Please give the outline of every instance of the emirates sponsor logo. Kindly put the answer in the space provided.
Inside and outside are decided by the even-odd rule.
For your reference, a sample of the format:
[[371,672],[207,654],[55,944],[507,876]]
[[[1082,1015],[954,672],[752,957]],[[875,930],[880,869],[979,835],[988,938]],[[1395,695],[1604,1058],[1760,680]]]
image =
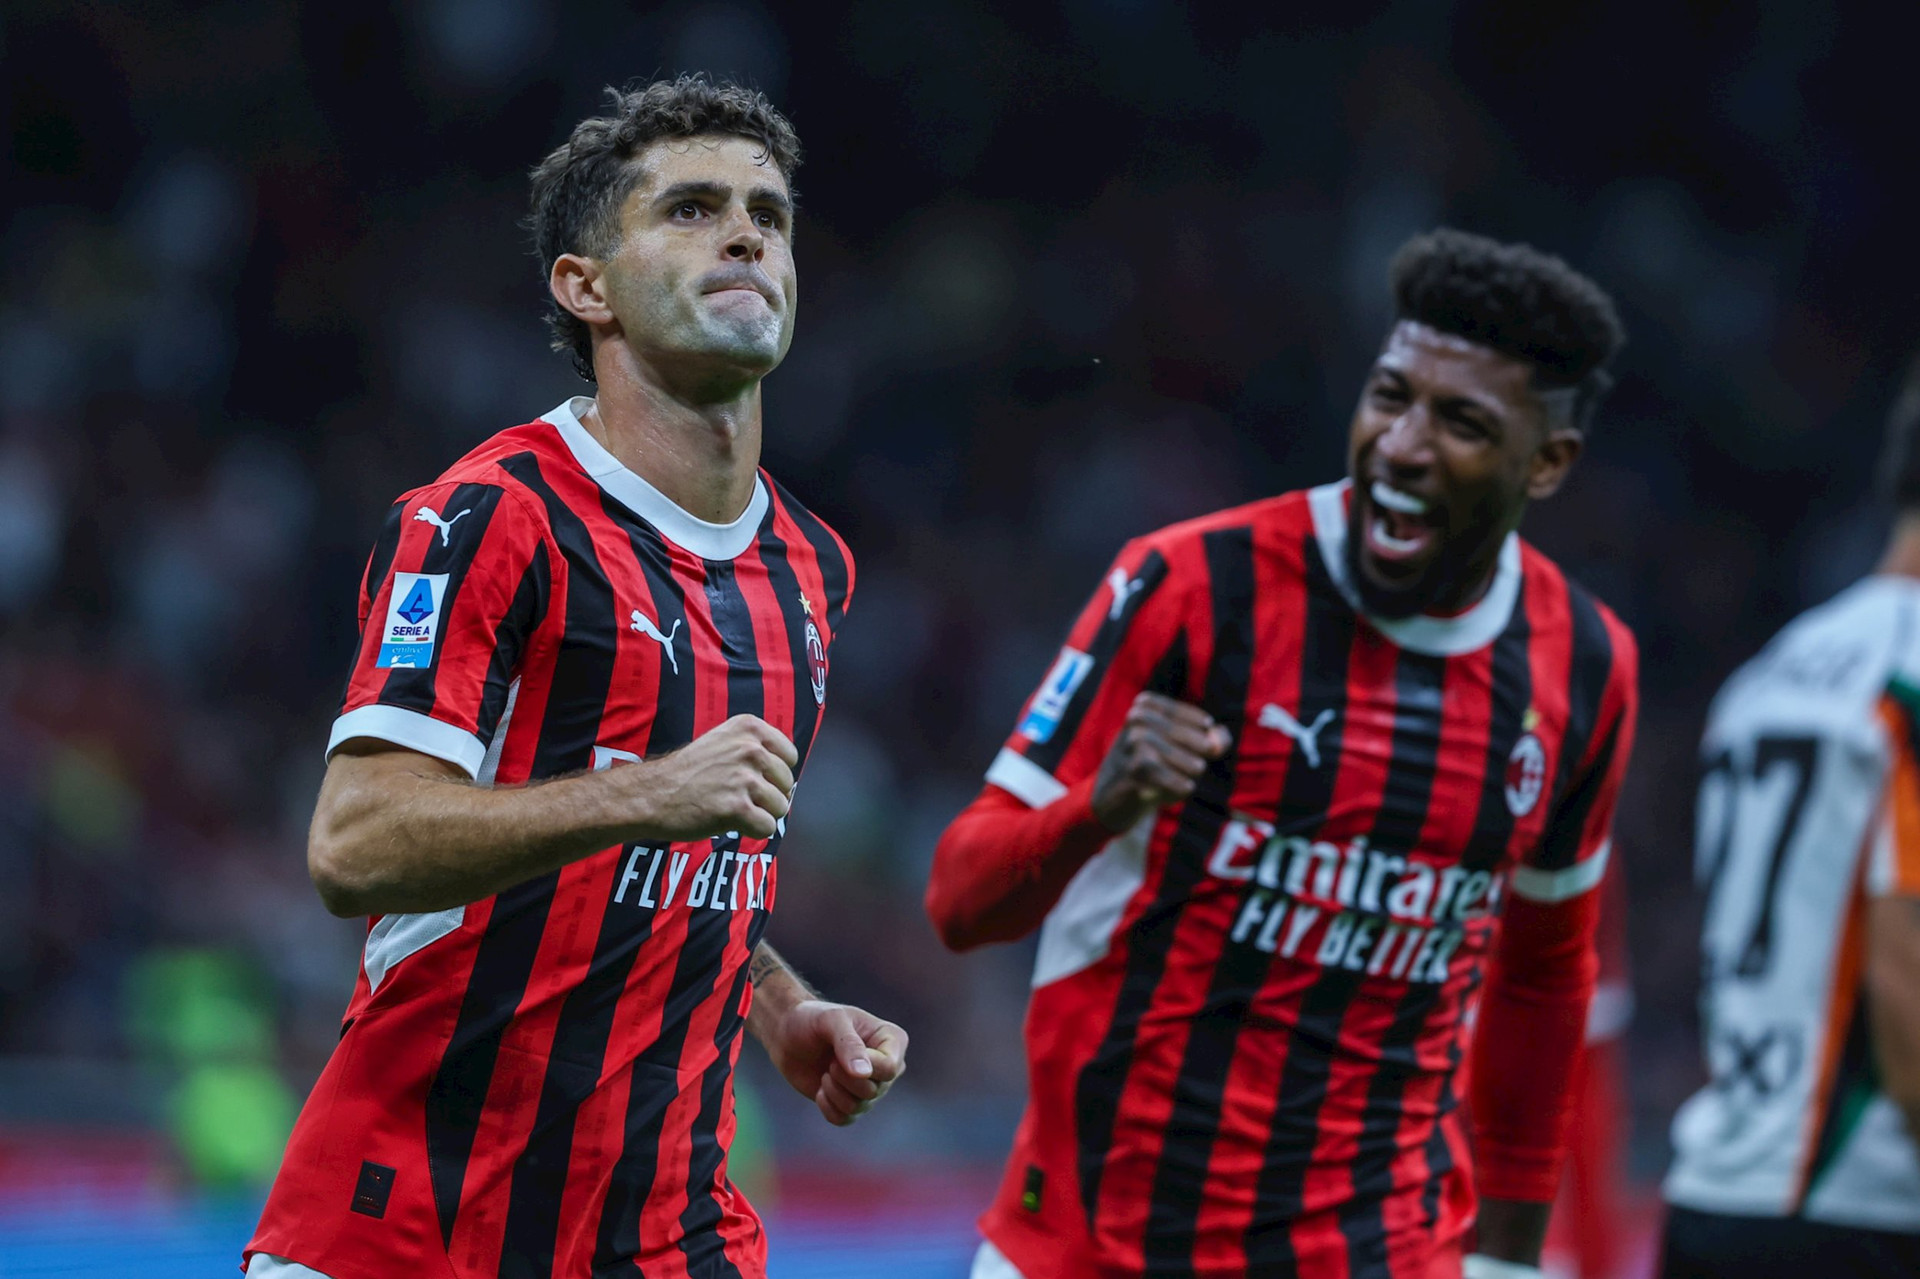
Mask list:
[[1276,836],[1270,823],[1243,817],[1228,822],[1207,866],[1216,878],[1247,883],[1249,889],[1230,929],[1230,940],[1287,958],[1306,958],[1323,966],[1413,982],[1441,983],[1447,980],[1452,959],[1465,940],[1465,926],[1497,910],[1502,880],[1488,871],[1433,865],[1414,857],[1371,848],[1364,836],[1344,845],[1297,836]]

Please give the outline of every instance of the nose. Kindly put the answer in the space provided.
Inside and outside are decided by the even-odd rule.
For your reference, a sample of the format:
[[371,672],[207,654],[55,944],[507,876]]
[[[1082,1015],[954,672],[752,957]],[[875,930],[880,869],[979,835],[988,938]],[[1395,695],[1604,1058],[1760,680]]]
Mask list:
[[765,237],[761,229],[745,209],[736,209],[731,216],[722,250],[729,259],[760,262],[765,254]]
[[1388,467],[1400,474],[1416,473],[1425,470],[1432,462],[1431,423],[1424,403],[1416,402],[1392,420],[1376,440],[1375,452]]

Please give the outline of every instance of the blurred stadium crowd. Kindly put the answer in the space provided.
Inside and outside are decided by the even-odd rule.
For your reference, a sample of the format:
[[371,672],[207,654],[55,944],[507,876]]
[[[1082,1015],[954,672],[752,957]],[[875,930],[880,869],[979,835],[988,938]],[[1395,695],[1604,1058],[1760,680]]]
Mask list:
[[[303,836],[354,633],[355,580],[387,503],[496,429],[532,418],[581,388],[539,328],[540,275],[521,236],[526,171],[613,82],[698,67],[753,80],[788,110],[808,147],[797,246],[804,301],[793,355],[769,383],[766,465],[848,537],[861,568],[820,743],[801,788],[771,939],[818,985],[911,1029],[913,1075],[857,1141],[768,1103],[782,1152],[829,1144],[839,1159],[999,1159],[1020,1098],[1025,951],[945,955],[919,906],[929,858],[1115,547],[1155,525],[1338,474],[1349,408],[1386,317],[1385,259],[1405,235],[1444,221],[1558,250],[1617,293],[1632,332],[1620,382],[1569,492],[1530,515],[1526,531],[1636,627],[1645,652],[1642,740],[1620,822],[1638,1010],[1630,1045],[1639,1169],[1659,1170],[1667,1116],[1698,1079],[1690,845],[1694,745],[1707,696],[1784,618],[1870,567],[1884,519],[1866,497],[1883,404],[1917,320],[1892,140],[1904,41],[1864,14],[1803,2],[1753,7],[1487,2],[1309,7],[1270,32],[1160,0],[1063,0],[1059,5],[821,3],[786,12],[744,0],[656,8],[534,0],[312,5],[273,0],[84,7],[24,0],[0,17],[0,134],[10,139],[0,286],[0,898],[0,1124],[171,1123],[186,1168],[214,1183],[257,1178],[338,1031],[361,929],[326,916],[306,879]],[[218,1142],[241,1106],[259,1140]]]

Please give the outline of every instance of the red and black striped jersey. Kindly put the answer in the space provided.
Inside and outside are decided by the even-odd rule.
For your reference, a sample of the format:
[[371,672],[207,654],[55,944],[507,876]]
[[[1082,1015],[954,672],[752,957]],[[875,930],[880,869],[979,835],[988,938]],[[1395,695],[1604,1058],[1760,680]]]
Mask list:
[[1475,1208],[1459,1068],[1473,1006],[1508,893],[1538,902],[1575,901],[1600,881],[1633,727],[1637,655],[1626,627],[1516,535],[1506,542],[1488,592],[1464,614],[1383,620],[1361,612],[1346,559],[1348,485],[1343,482],[1217,514],[1130,542],[1092,597],[987,778],[1036,809],[1086,787],[1142,689],[1197,703],[1233,734],[1188,801],[1160,810],[1095,854],[1068,884],[1042,925],[1026,1028],[1031,1094],[1001,1192],[981,1223],[990,1240],[1028,1277],[1103,1274],[1424,1278],[1428,1257],[1464,1232]]
[[[303,1110],[250,1252],[268,1252],[332,1275],[570,1276],[629,1272],[680,1279],[756,1279],[765,1269],[761,1223],[725,1173],[734,1117],[731,1078],[751,997],[746,965],[775,901],[780,835],[607,849],[462,909],[373,919],[340,1042]],[[746,512],[727,526],[698,521],[622,465],[580,425],[578,398],[532,423],[502,432],[394,506],[371,557],[360,599],[361,644],[329,747],[370,736],[453,762],[484,784],[516,784],[658,755],[682,746],[736,714],[757,714],[790,736],[804,761],[823,713],[829,652],[853,587],[852,559],[840,538],[762,472]]]

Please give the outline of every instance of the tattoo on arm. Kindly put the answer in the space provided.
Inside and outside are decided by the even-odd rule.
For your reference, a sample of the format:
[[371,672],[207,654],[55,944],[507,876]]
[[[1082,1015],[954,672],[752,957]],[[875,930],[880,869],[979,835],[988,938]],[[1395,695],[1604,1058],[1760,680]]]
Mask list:
[[758,988],[769,979],[783,975],[790,979],[808,998],[817,997],[817,992],[795,972],[771,946],[764,942],[757,946],[750,959],[749,968],[749,980]]

